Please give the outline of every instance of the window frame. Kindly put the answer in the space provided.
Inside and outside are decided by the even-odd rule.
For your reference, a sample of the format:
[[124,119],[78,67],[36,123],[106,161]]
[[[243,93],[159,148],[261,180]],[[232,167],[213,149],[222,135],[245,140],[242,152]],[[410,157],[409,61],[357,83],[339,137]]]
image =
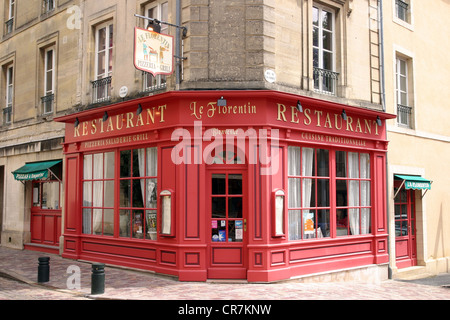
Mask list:
[[[396,125],[407,128],[412,129],[414,124],[413,122],[414,102],[414,98],[412,94],[413,86],[413,81],[412,77],[413,69],[412,58],[402,55],[397,52],[395,54],[394,79],[395,77],[395,103],[398,117],[397,115]],[[405,86],[404,90],[400,86],[402,78],[404,80]],[[404,64],[405,73],[400,72],[402,68],[401,64]],[[402,95],[404,95],[404,99],[402,99]]]
[[[167,21],[169,13],[169,1],[154,1],[145,5],[143,8],[143,12],[145,17],[153,18],[162,21]],[[167,75],[160,75],[154,76],[150,73],[144,71],[142,75],[143,79],[143,83],[142,84],[144,92],[157,91],[155,90],[165,89],[167,86]],[[161,28],[161,34],[168,34],[169,30],[169,26],[162,23]],[[150,13],[151,9],[155,12]],[[164,12],[164,5],[165,7],[166,12]],[[146,25],[148,20],[145,20]]]
[[[52,46],[44,49],[44,59],[43,64],[44,68],[43,73],[44,71],[43,78],[43,95],[41,98],[43,106],[42,107],[42,114],[49,114],[53,113],[55,87],[56,71],[56,49]],[[49,69],[48,61],[49,62],[48,56],[51,51],[52,55],[51,68]],[[51,88],[48,88],[49,74],[51,71]],[[47,109],[49,104],[51,108]]]
[[[335,9],[314,3],[312,5],[312,21],[311,25],[312,31],[312,58],[313,80],[313,87],[316,92],[333,95],[337,95],[337,88],[338,74],[336,71],[337,48],[336,39],[336,21],[337,15]],[[323,11],[331,15],[331,29],[324,28],[323,23]],[[324,33],[330,33],[331,37],[330,43],[331,49],[324,48],[324,41],[320,41],[323,37]],[[324,58],[325,52],[331,56],[330,62],[331,64],[331,68],[325,68],[324,63]],[[317,10],[317,25],[315,22],[315,16],[314,11]],[[315,44],[315,30],[317,30],[317,44]],[[317,49],[317,61],[315,52]]]
[[[287,148],[287,179],[288,183],[287,190],[287,210],[288,231],[287,239],[292,242],[313,241],[352,237],[373,235],[373,209],[374,205],[373,192],[373,153],[365,150],[355,150],[298,144],[290,144]],[[347,198],[350,191],[349,185],[351,180],[358,184],[358,194],[357,205],[351,205],[347,202],[346,206],[338,205],[338,181],[345,181],[347,187],[346,192]],[[316,205],[315,207],[304,206],[303,199],[304,189],[303,179],[315,179]],[[315,175],[310,176],[303,173],[303,149],[314,149],[314,159]],[[304,237],[304,222],[303,211],[314,211],[314,219],[315,237]],[[328,150],[328,175],[318,175],[318,150]],[[356,153],[358,156],[358,177],[348,177],[348,153]],[[318,195],[320,184],[316,181],[328,179],[328,205],[319,205]],[[300,162],[299,170],[297,174],[290,171],[290,152],[291,148],[299,148],[300,152],[298,157]],[[342,177],[338,176],[337,161],[337,156],[338,152],[344,152],[346,156],[346,176]],[[346,223],[347,234],[341,234],[338,231],[338,210],[347,210]],[[352,209],[359,210],[357,227],[359,232],[351,233],[351,229],[348,211]],[[290,179],[300,179],[300,184],[295,192],[299,194],[297,201],[298,206],[290,199],[291,193]],[[361,177],[361,159],[363,153],[369,162],[367,172],[368,176]],[[363,209],[369,213],[368,220],[368,232],[362,232],[363,225],[361,222]],[[328,219],[319,219],[319,210],[328,210]],[[317,226],[322,223],[328,224],[328,229],[321,231],[321,237],[319,235]],[[300,224],[293,229],[301,230],[300,237],[293,235],[292,224]],[[365,194],[366,198],[362,198],[362,183],[366,184]],[[295,220],[294,211],[299,214],[299,220]],[[364,199],[367,203],[362,203]]]
[[5,90],[5,107],[3,110],[3,124],[8,125],[12,123],[12,117],[14,101],[14,66],[12,63],[4,66]]

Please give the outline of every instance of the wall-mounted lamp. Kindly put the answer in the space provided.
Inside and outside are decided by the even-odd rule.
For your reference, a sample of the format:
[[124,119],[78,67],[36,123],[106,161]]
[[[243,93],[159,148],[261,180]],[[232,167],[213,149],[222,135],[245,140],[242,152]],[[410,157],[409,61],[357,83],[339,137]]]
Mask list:
[[303,109],[300,101],[298,99],[297,104],[297,110],[302,113],[303,113]]
[[141,104],[139,104],[138,107],[136,115],[140,115],[141,114],[143,109],[142,108]]
[[345,110],[343,110],[341,116],[345,122],[346,120],[347,122],[347,116]]
[[377,125],[381,127],[382,126],[382,122],[379,116],[378,115],[376,121]]
[[227,104],[226,98],[225,100],[223,96],[219,99],[218,98],[217,105],[220,106],[226,106]]
[[157,33],[160,33],[161,31],[161,26],[158,20],[154,19],[155,20],[150,20],[147,26],[147,30],[153,31]]
[[74,125],[75,128],[79,126],[79,120],[80,119],[76,118]]
[[103,122],[106,122],[109,117],[108,113],[105,111],[103,117]]

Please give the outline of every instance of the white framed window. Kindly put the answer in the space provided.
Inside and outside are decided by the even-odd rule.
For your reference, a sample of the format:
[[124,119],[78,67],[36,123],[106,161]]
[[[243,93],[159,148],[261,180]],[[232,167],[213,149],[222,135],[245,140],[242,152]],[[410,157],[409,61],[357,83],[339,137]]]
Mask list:
[[409,17],[409,1],[397,0],[395,0],[395,14],[397,18],[406,22],[410,22],[407,20],[409,20],[408,15]]
[[52,48],[48,48],[44,50],[44,74],[43,78],[44,82],[43,96],[41,97],[42,105],[42,110],[43,114],[48,114],[53,112],[53,106],[55,87],[55,51],[53,47]]
[[112,22],[108,22],[95,27],[95,79],[92,83],[93,87],[93,102],[96,103],[110,100],[111,88],[111,80],[113,68],[113,61],[114,27]]
[[14,69],[12,65],[6,67],[5,71],[5,75],[6,85],[5,90],[6,96],[5,107],[3,110],[3,124],[10,124],[12,121],[12,110],[13,106],[14,90]]
[[15,0],[9,0],[7,9],[8,15],[7,15],[5,24],[6,30],[6,34],[11,33],[13,29],[14,20],[15,6]]
[[312,38],[313,42],[312,46],[313,50],[313,66],[314,88],[317,92],[335,95],[337,86],[338,75],[335,71],[335,61],[336,57],[335,40],[335,14],[333,10],[314,4],[312,10]]
[[43,9],[44,13],[51,11],[55,9],[55,0],[43,0]]
[[[168,18],[168,1],[155,1],[148,4],[144,7],[144,15],[147,17],[167,22]],[[166,86],[166,75],[157,75],[156,77],[149,73],[145,72],[143,74],[143,91],[152,91],[165,88]],[[164,34],[168,34],[168,25],[161,24],[161,29],[160,33]]]
[[408,84],[409,80],[408,63],[406,59],[400,57],[396,57],[396,89],[397,111],[398,116],[397,119],[398,123],[405,126],[410,127],[412,126],[411,118],[412,112],[412,107],[409,102],[409,95]]

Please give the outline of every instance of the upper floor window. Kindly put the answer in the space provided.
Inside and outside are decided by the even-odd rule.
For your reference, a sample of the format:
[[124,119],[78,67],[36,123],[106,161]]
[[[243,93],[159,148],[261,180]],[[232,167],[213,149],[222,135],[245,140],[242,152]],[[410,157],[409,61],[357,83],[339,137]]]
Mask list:
[[113,66],[113,26],[112,21],[98,26],[95,30],[95,79],[92,83],[93,87],[93,103],[96,103],[110,100],[111,90],[111,81]]
[[[162,2],[155,1],[146,5],[144,9],[144,16],[162,21],[168,21],[168,1]],[[166,88],[166,75],[160,75],[154,76],[150,73],[144,72],[143,75],[143,91],[152,91],[160,89]],[[160,33],[164,34],[168,34],[168,26],[164,24],[161,24],[161,29]]]
[[4,70],[5,88],[5,96],[6,98],[5,103],[5,107],[3,110],[3,124],[10,124],[12,121],[13,98],[14,96],[14,69],[12,65],[8,65]]
[[404,21],[409,23],[409,2],[408,0],[404,1],[400,0],[396,0],[395,3],[395,14],[397,18]]
[[335,43],[335,21],[335,15],[333,11],[320,6],[314,5],[312,9],[313,24],[312,28],[313,32],[313,66],[314,88],[318,92],[335,95],[337,86],[338,75],[335,71],[335,58],[336,54]]
[[397,111],[398,115],[397,120],[399,124],[409,127],[412,127],[412,105],[411,98],[409,93],[410,72],[408,71],[410,63],[408,59],[401,57],[397,57],[396,62],[396,89]]
[[55,0],[43,0],[43,11],[44,13],[54,10],[55,6]]
[[43,79],[44,83],[43,96],[41,97],[42,105],[42,114],[48,114],[53,112],[54,93],[55,79],[55,52],[53,48],[49,48],[44,50],[44,74]]
[[9,0],[8,3],[7,9],[7,13],[5,25],[5,33],[7,34],[12,32],[14,23],[15,4],[15,0]]

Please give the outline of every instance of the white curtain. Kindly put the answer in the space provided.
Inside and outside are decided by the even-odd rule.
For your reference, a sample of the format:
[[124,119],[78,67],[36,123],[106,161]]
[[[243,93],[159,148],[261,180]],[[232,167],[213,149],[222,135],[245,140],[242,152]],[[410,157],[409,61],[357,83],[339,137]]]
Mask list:
[[[310,148],[302,148],[302,176],[313,176],[314,154],[314,149]],[[302,207],[307,208],[316,205],[311,203],[312,192],[315,192],[314,188],[313,179],[309,178],[302,178]],[[314,215],[315,210],[303,210],[303,224],[305,224],[307,220],[311,219],[314,223],[315,218]],[[314,237],[314,231],[308,231],[304,230],[304,238],[309,238]]]
[[[85,181],[83,184],[83,207],[92,207],[92,181]],[[91,225],[91,209],[83,209],[83,217],[82,224],[83,222],[82,232],[85,234],[91,234],[92,230]],[[83,165],[83,179],[92,179],[92,155],[85,155]]]
[[[288,208],[299,208],[300,206],[301,182],[300,178],[288,178]],[[301,210],[289,210],[288,218],[289,226],[289,240],[296,240],[301,239]],[[291,176],[300,176],[300,147],[288,147],[288,174]]]
[[[371,205],[371,192],[370,181],[366,181],[362,180],[361,183],[361,207],[367,207]],[[361,179],[370,179],[370,155],[365,153],[360,155],[360,167]],[[361,208],[361,233],[366,234],[370,233],[371,213],[370,208]]]
[[[349,186],[348,203],[349,207],[360,207],[359,199],[360,201],[359,186],[359,180],[349,180]],[[359,158],[358,153],[348,152],[348,178],[359,178]],[[355,235],[359,234],[360,226],[360,210],[355,208],[349,208],[349,219],[351,234]]]
[[[93,181],[93,193],[92,197],[93,203],[93,207],[99,208],[103,207],[103,181]],[[103,179],[103,153],[94,154],[93,171],[93,179]],[[102,234],[102,230],[103,210],[101,209],[93,209],[93,234]]]

